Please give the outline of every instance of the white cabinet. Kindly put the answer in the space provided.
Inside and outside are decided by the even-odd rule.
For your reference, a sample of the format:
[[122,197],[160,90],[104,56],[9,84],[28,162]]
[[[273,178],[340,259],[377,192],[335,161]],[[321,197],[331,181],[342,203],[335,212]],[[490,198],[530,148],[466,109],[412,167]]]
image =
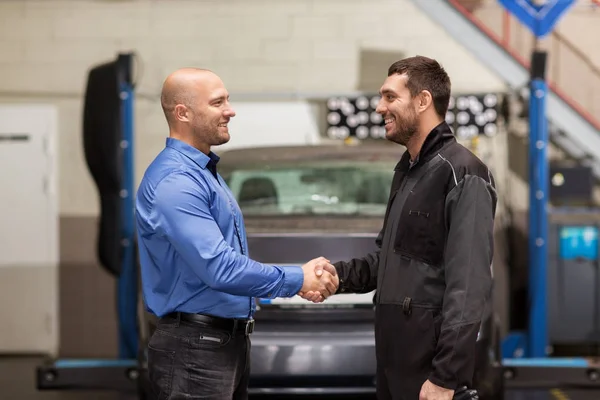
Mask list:
[[58,345],[58,214],[56,146],[57,124],[57,112],[55,106],[43,105],[12,105],[0,104],[0,320],[3,326],[0,330],[0,353],[56,353]]

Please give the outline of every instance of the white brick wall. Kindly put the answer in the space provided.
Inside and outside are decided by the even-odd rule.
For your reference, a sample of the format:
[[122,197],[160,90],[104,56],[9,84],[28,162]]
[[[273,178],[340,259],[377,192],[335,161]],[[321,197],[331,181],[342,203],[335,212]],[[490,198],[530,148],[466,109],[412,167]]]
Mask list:
[[[53,0],[2,0],[0,4],[0,101],[8,102],[19,101],[52,102],[60,105],[60,209],[63,214],[89,215],[97,213],[97,197],[83,159],[81,137],[82,98],[88,67],[114,58],[119,51],[136,50],[143,63],[143,74],[139,83],[136,116],[137,171],[139,175],[163,144],[167,132],[158,100],[159,89],[165,76],[178,67],[191,65],[209,67],[221,75],[235,99],[235,93],[268,91],[347,92],[357,89],[360,49],[380,49],[408,55],[421,54],[439,59],[451,75],[455,91],[503,90],[503,83],[406,0],[133,0],[129,1]],[[386,74],[381,70],[381,81]]]

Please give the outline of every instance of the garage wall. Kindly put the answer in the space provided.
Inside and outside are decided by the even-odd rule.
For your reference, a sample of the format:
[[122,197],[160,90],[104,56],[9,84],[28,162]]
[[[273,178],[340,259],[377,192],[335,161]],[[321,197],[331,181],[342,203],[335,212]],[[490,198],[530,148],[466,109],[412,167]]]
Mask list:
[[[98,212],[96,192],[83,159],[81,132],[82,97],[87,71],[94,64],[113,59],[119,51],[135,50],[141,60],[136,111],[137,174],[139,179],[145,167],[162,147],[167,131],[158,99],[163,79],[174,69],[185,66],[208,67],[222,76],[234,99],[253,100],[270,93],[324,94],[378,88],[392,60],[420,53],[440,60],[451,75],[455,92],[504,90],[504,84],[406,0],[137,0],[5,1],[0,3],[0,102],[48,102],[59,106],[59,181],[61,221],[61,351],[68,356],[113,355],[116,351],[114,328],[114,282],[94,262],[95,218]],[[273,115],[273,124],[287,124]]]
[[[590,0],[576,0],[570,9],[561,17],[553,33],[540,40],[537,46],[548,52],[547,71],[547,78],[592,115],[600,115],[600,5],[594,3]],[[504,25],[503,17],[506,11],[502,5],[496,0],[477,0],[478,6],[474,11],[474,15],[502,40],[506,40],[511,49],[525,59],[529,59],[535,45],[535,41],[531,31],[514,16],[508,17],[508,24]]]

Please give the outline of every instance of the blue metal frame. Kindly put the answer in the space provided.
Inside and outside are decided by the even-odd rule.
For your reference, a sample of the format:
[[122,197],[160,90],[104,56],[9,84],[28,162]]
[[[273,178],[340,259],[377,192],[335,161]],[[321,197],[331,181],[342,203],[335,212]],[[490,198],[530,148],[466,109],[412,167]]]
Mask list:
[[123,171],[121,192],[122,210],[122,233],[121,237],[123,248],[121,273],[118,280],[118,308],[119,330],[119,356],[123,359],[136,359],[138,351],[137,307],[138,293],[138,282],[136,260],[134,217],[134,181],[135,177],[134,164],[134,92],[133,85],[121,70],[120,79],[120,90],[122,125],[122,140],[121,145],[122,153]]
[[529,213],[529,233],[528,238],[529,260],[529,319],[527,332],[513,332],[504,339],[502,351],[505,365],[512,358],[526,357],[532,359],[546,357],[548,353],[547,283],[548,245],[548,218],[549,172],[547,155],[548,139],[548,131],[546,115],[546,100],[548,92],[547,84],[543,78],[533,78],[530,83],[529,110]]
[[38,367],[37,385],[39,389],[53,390],[66,388],[73,389],[84,389],[110,387],[135,391],[135,375],[130,372],[138,369],[138,362],[138,273],[135,241],[134,208],[135,203],[134,196],[135,177],[134,162],[134,85],[131,78],[132,54],[120,54],[116,62],[120,107],[121,139],[120,143],[122,168],[121,201],[121,224],[120,228],[121,248],[121,268],[117,284],[118,344],[118,359],[58,359],[49,364]]
[[[546,102],[548,88],[543,75],[536,74],[530,82],[529,113],[530,134],[529,139],[529,183],[530,187],[529,210],[529,319],[527,332],[513,332],[506,337],[502,345],[502,353],[506,362],[515,357],[542,358],[548,356],[547,279],[548,241],[548,209],[547,211],[549,185],[547,152],[548,136],[546,113]],[[543,37],[551,32],[560,19],[574,3],[574,0],[556,0],[540,6],[532,0],[497,0],[500,4],[530,29],[537,38]]]
[[546,115],[546,98],[548,90],[546,82],[540,78],[531,80],[530,89],[530,119],[529,157],[530,163],[529,174],[530,192],[529,223],[529,252],[530,256],[529,269],[529,295],[530,305],[528,347],[527,357],[545,357],[547,353],[548,338],[547,305],[547,274],[548,212],[547,208],[548,190],[548,162],[547,157],[548,135]]
[[546,36],[551,33],[555,25],[560,19],[575,2],[575,0],[555,0],[549,1],[542,5],[538,5],[534,0],[498,0],[501,4],[521,21],[525,26],[529,28],[536,37],[541,38]]

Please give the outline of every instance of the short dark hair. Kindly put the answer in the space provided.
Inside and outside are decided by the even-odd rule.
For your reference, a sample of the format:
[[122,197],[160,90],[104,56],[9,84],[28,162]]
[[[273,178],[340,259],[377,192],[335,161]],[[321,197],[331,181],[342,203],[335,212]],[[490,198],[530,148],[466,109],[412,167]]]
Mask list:
[[408,78],[406,85],[413,98],[424,90],[429,91],[432,95],[434,107],[437,113],[441,118],[445,118],[447,112],[451,91],[451,84],[449,76],[441,65],[436,60],[421,56],[416,56],[397,61],[390,66],[388,70],[388,76],[395,74],[406,74]]

